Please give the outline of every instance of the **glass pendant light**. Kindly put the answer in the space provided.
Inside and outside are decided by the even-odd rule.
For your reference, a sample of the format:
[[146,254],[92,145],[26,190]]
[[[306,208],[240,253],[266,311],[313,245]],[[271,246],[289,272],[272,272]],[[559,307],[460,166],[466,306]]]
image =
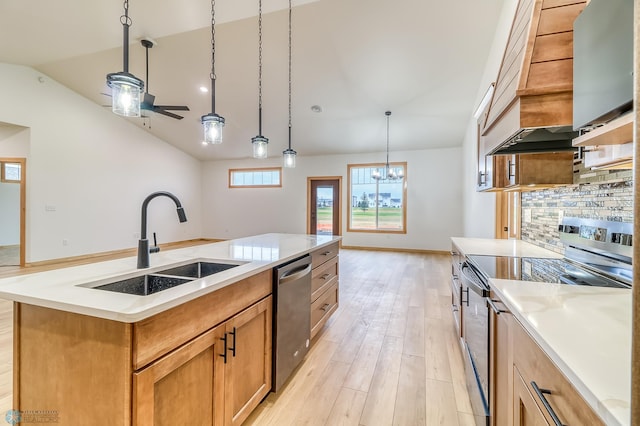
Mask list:
[[128,0],[124,0],[124,14],[120,18],[123,28],[123,72],[111,73],[106,75],[107,85],[111,88],[112,102],[112,111],[116,114],[129,117],[140,117],[140,108],[141,96],[144,86],[144,82],[128,72],[129,58],[129,28],[131,24],[131,20],[128,15]]
[[262,0],[259,0],[258,31],[259,33],[259,55],[258,59],[259,77],[258,87],[259,91],[259,101],[258,110],[259,128],[258,135],[252,138],[253,152],[253,157],[259,159],[265,159],[268,155],[268,139],[262,135]]
[[289,0],[288,30],[288,84],[288,149],[283,151],[284,168],[295,168],[296,164],[296,158],[297,152],[291,148],[292,115],[292,44],[291,40],[292,28],[291,21],[292,23],[292,11],[291,0]]
[[206,145],[222,143],[222,131],[226,120],[221,116],[215,113],[215,84],[216,80],[215,67],[215,0],[211,0],[211,71],[210,75],[211,83],[211,113],[208,114],[201,117],[201,122],[203,126],[204,134],[203,144]]

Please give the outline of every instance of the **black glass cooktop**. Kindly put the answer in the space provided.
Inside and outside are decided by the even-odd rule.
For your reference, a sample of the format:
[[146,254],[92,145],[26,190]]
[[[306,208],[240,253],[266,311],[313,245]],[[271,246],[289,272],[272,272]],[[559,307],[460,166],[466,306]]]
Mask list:
[[628,288],[628,286],[620,282],[590,271],[564,259],[536,258],[496,256],[473,255],[468,257],[472,264],[476,267],[488,278],[506,279],[528,281],[558,283],[574,285],[585,285],[603,287]]

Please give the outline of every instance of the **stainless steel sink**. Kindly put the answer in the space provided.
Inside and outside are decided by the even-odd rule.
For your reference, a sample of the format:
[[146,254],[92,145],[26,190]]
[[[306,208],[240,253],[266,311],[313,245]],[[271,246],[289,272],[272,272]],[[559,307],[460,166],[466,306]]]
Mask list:
[[105,281],[82,284],[79,286],[109,291],[137,295],[149,295],[227,270],[238,266],[247,262],[231,263],[202,260],[198,260],[187,263],[174,265],[164,269],[152,270],[148,270],[146,274],[133,276],[129,275],[122,279],[113,279],[106,282]]
[[166,276],[147,274],[98,286],[93,288],[103,290],[138,295],[148,295],[192,281],[192,278],[170,276]]
[[196,278],[201,278],[220,272],[230,269],[240,265],[223,263],[199,261],[197,262],[188,264],[156,272],[159,274]]

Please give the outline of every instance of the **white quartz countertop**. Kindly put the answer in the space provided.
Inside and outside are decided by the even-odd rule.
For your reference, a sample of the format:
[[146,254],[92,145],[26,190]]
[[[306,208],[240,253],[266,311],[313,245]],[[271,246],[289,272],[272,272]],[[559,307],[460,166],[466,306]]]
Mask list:
[[9,300],[123,322],[136,322],[191,300],[288,261],[339,240],[339,236],[331,236],[272,233],[215,243],[159,252],[150,255],[150,268],[143,271],[152,272],[192,260],[213,260],[241,264],[236,267],[146,296],[141,296],[94,289],[89,287],[117,280],[121,276],[137,275],[144,270],[136,269],[137,257],[132,257],[7,278],[0,280],[0,297]]
[[587,402],[608,425],[630,425],[632,296],[631,290],[606,288],[493,279],[489,281],[491,287],[539,345],[565,375]]
[[523,257],[556,258],[562,258],[562,255],[521,240],[507,239],[464,238],[462,237],[451,237],[453,243],[464,255],[487,255],[500,256]]

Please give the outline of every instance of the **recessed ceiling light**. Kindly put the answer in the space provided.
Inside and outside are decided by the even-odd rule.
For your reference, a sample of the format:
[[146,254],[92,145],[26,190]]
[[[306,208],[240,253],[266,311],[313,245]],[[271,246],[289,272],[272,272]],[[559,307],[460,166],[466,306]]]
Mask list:
[[208,88],[204,86],[200,86],[199,90],[203,93],[207,93],[209,90]]
[[311,110],[316,113],[318,113],[322,112],[322,107],[318,105],[313,105],[312,107],[311,105]]

